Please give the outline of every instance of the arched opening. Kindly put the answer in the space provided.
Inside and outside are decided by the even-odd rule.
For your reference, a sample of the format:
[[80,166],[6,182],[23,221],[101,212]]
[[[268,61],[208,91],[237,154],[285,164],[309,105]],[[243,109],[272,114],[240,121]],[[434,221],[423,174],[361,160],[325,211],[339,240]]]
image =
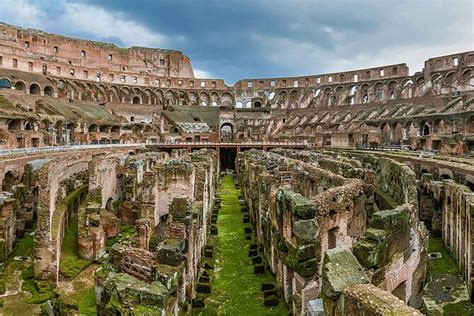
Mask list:
[[22,123],[20,119],[14,119],[8,123],[8,130],[21,130]]
[[469,133],[474,133],[474,116],[472,116],[467,120],[466,125],[466,132]]
[[2,182],[2,191],[4,191],[11,192],[12,188],[16,181],[13,172],[10,171],[6,173]]
[[364,94],[362,98],[362,102],[363,104],[367,104],[369,101],[369,99],[368,94]]
[[47,96],[52,97],[54,93],[54,91],[52,87],[50,86],[46,86],[44,89],[44,95]]
[[98,126],[96,124],[92,124],[91,126],[90,124],[88,131],[89,129],[89,133],[96,132],[98,132]]
[[219,152],[219,154],[221,170],[225,170],[229,169],[231,170],[235,170],[236,156],[236,149],[234,148],[221,148]]
[[255,101],[254,103],[254,107],[257,108],[258,108],[262,107],[262,103],[259,101]]
[[428,124],[426,123],[425,122],[422,126],[422,130],[421,132],[422,136],[426,136],[430,135],[430,128]]
[[111,211],[112,211],[113,203],[113,199],[111,198],[109,198],[106,204],[106,210]]
[[225,123],[221,126],[220,131],[220,136],[221,142],[232,142],[233,140],[233,125],[229,123]]
[[132,102],[134,104],[141,104],[140,98],[138,96],[134,96],[136,97],[133,97]]
[[15,84],[15,90],[22,91],[24,91],[26,88],[25,84],[21,81],[17,81]]
[[110,130],[110,126],[106,125],[102,126],[100,126],[100,132],[104,133],[108,133]]
[[472,192],[474,192],[474,182],[468,181],[467,180],[466,185]]
[[120,126],[116,126],[112,127],[111,131],[112,133],[116,133],[119,134],[120,132]]
[[32,84],[30,87],[30,94],[36,95],[40,95],[40,91],[41,91],[39,86],[36,84]]
[[406,299],[406,281],[404,281],[398,285],[392,292],[392,294],[403,301],[407,300]]
[[337,245],[337,236],[339,231],[339,227],[337,226],[328,231],[328,249],[332,249],[336,247]]
[[153,131],[153,129],[151,125],[146,125],[144,128],[144,133],[152,133]]
[[450,175],[445,173],[446,174],[441,174],[440,177],[440,179],[445,180],[450,180],[452,179]]
[[11,83],[8,79],[2,78],[4,79],[0,79],[0,88],[4,88],[9,89],[11,88]]

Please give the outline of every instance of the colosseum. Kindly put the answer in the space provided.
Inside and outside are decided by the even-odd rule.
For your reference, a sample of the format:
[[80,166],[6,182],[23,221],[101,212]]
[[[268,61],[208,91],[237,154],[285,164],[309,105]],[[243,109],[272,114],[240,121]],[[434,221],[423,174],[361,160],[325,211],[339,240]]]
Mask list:
[[474,285],[473,256],[474,166],[474,50],[429,58],[421,70],[410,72],[406,63],[340,72],[281,78],[245,78],[230,86],[221,79],[196,79],[190,59],[180,51],[140,47],[122,48],[112,44],[78,39],[0,23],[0,309],[2,315],[420,315],[473,315]]

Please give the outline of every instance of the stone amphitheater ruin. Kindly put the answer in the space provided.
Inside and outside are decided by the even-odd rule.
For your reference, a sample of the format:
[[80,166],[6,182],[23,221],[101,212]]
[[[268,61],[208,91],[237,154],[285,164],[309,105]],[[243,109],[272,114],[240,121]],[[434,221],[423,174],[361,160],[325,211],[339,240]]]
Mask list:
[[222,79],[195,79],[190,59],[178,51],[137,47],[125,49],[111,44],[75,39],[0,23],[0,257],[0,315],[422,315],[472,315],[473,284],[474,140],[474,51],[427,59],[422,70],[410,75],[406,63],[334,73],[282,78],[244,79],[229,87]]

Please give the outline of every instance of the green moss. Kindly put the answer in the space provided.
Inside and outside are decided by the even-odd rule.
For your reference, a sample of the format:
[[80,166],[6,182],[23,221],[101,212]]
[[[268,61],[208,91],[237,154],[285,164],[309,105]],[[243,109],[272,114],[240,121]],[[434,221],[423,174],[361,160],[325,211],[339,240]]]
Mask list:
[[249,241],[245,240],[243,232],[247,224],[242,223],[242,214],[239,203],[239,190],[235,189],[232,176],[226,175],[222,181],[221,194],[222,207],[219,213],[218,220],[219,233],[215,238],[215,264],[215,271],[211,286],[212,292],[205,300],[206,307],[201,310],[193,310],[192,315],[287,315],[288,311],[282,301],[277,307],[264,307],[263,302],[263,296],[260,288],[262,283],[276,283],[271,274],[253,274],[253,267],[248,256]]
[[285,262],[287,266],[296,271],[298,264],[297,250],[293,247],[289,247],[287,256],[285,258]]
[[461,302],[450,304],[444,305],[443,310],[445,315],[473,315],[474,313],[474,306],[468,301],[461,301]]
[[95,301],[95,285],[87,285],[81,282],[73,282],[74,290],[73,294],[61,294],[59,297],[59,301],[62,307],[66,309],[73,309],[78,311],[80,315],[96,315],[97,313]]
[[[429,240],[428,249],[428,253],[440,253],[442,257],[429,257],[428,264],[428,282],[425,288],[424,300],[425,304],[424,309],[428,314],[437,312],[442,310],[445,315],[474,315],[474,306],[470,301],[466,285],[461,275],[457,265],[448,248],[444,246],[444,242],[441,238],[430,236]],[[452,290],[445,291],[448,286]]]
[[131,240],[135,235],[136,237],[137,231],[136,226],[132,225],[123,224],[122,223],[120,232],[117,236],[112,238],[108,238],[106,241],[106,250],[109,250],[114,244],[118,243],[122,243],[122,242]]
[[73,217],[71,221],[62,242],[60,264],[60,273],[68,278],[72,278],[76,276],[90,264],[90,261],[80,258],[78,254],[78,224],[77,217]]
[[428,268],[428,272],[432,274],[458,274],[459,270],[452,256],[449,251],[444,245],[443,239],[430,236],[429,240],[428,253],[437,252],[441,253],[441,258],[431,259],[429,261]]
[[53,290],[53,286],[47,281],[35,281],[34,279],[30,279],[22,282],[22,290],[31,293],[32,297],[26,300],[27,303],[32,304],[40,304],[44,303],[50,299],[54,294]]
[[23,271],[22,271],[21,275],[23,280],[27,280],[35,278],[34,277],[34,268],[32,264],[30,265],[29,265],[27,269]]
[[51,235],[56,236],[58,230],[61,223],[61,219],[63,218],[63,213],[69,209],[73,209],[74,204],[80,195],[86,193],[88,189],[88,185],[84,185],[71,192],[59,203],[58,202],[54,211],[51,226]]
[[92,286],[82,295],[81,296],[78,300],[79,313],[82,315],[93,315],[96,313],[95,294],[95,288],[96,287]]
[[25,280],[22,284],[22,290],[25,291],[32,293],[33,295],[38,293],[38,291],[35,284],[34,280],[30,279],[31,280]]
[[17,240],[15,249],[12,257],[16,256],[20,256],[27,257],[33,254],[33,237],[34,237],[32,232],[35,228],[32,229],[25,232],[25,236],[22,238]]

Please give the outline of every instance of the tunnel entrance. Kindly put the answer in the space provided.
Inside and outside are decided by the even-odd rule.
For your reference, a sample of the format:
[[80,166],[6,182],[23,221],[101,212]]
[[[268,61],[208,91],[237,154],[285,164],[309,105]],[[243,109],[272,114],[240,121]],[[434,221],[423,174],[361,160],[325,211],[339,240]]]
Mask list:
[[235,170],[236,156],[236,148],[220,148],[220,160],[221,170],[227,170],[225,169]]

